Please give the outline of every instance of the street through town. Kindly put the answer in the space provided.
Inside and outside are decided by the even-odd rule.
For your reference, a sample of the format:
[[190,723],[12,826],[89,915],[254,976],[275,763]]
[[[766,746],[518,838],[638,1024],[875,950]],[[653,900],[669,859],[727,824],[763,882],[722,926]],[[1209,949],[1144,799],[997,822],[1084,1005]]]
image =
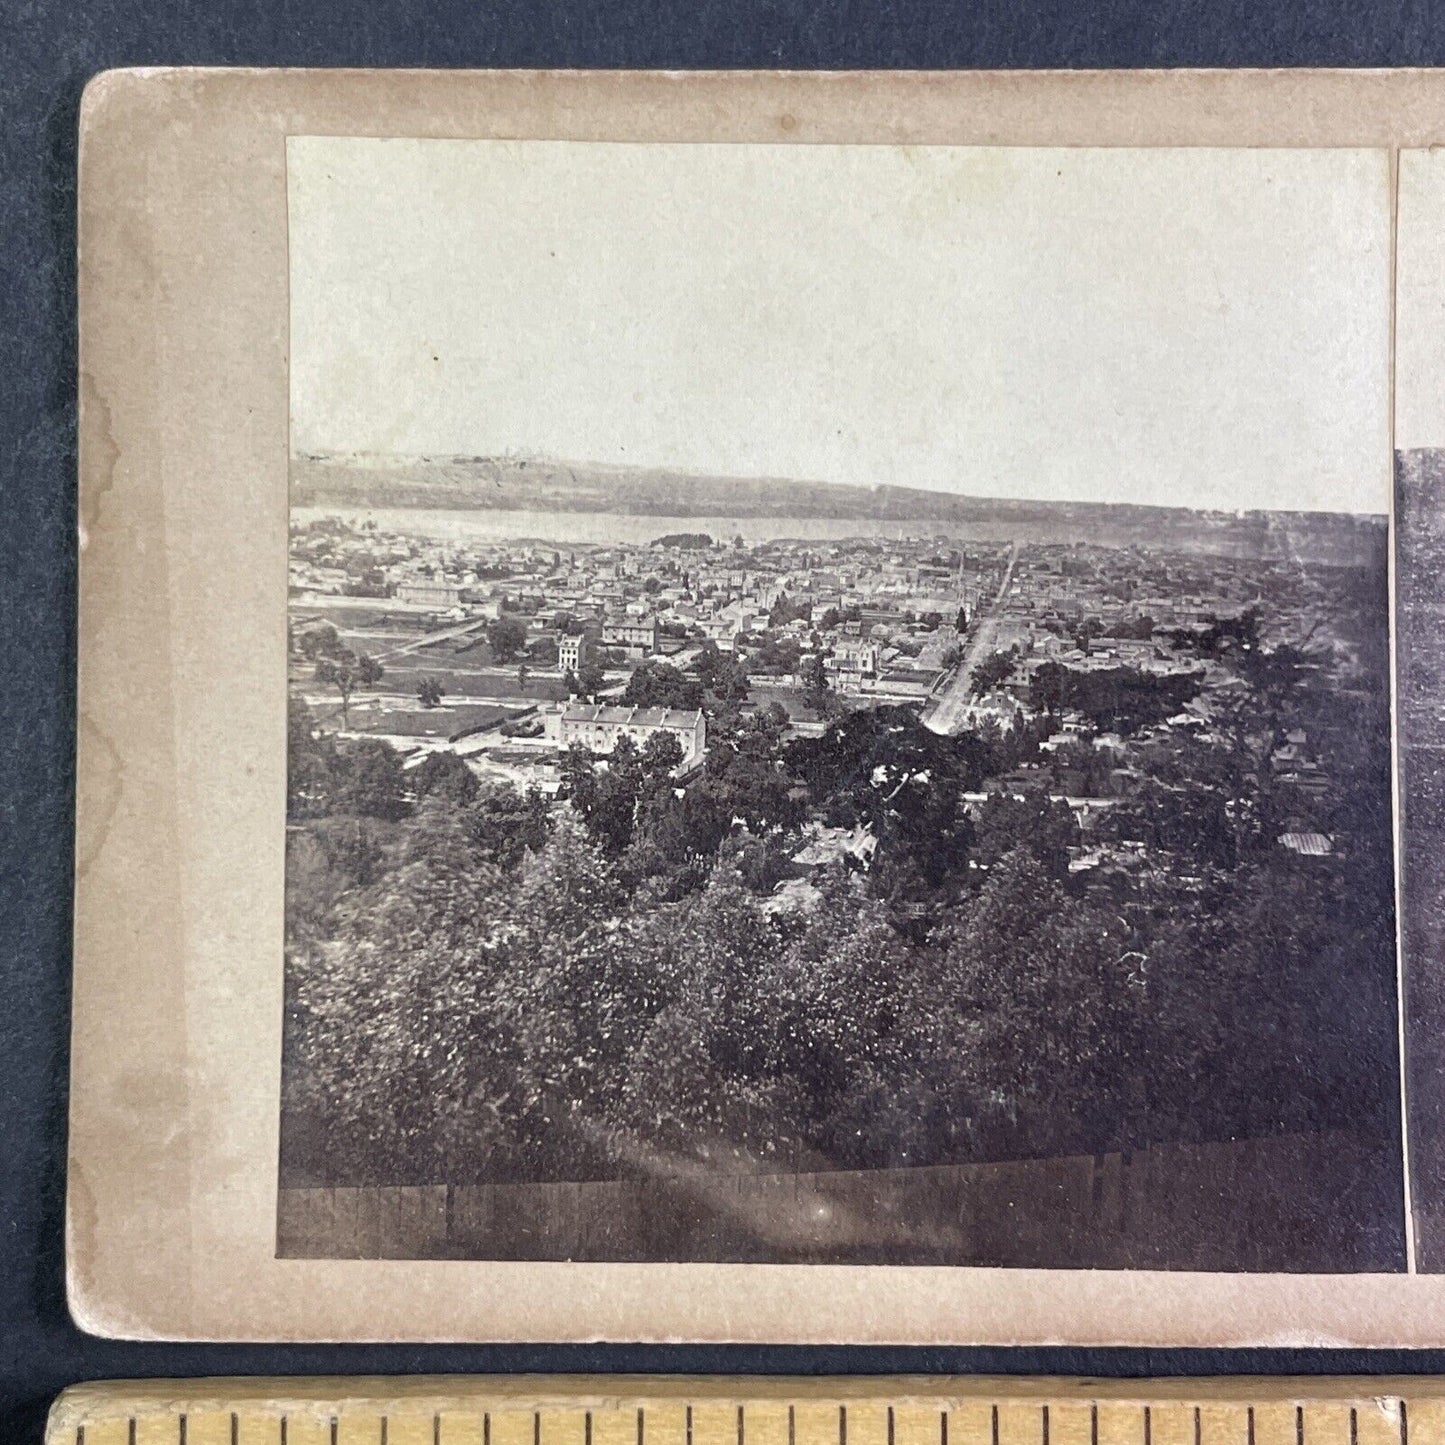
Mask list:
[[1011,548],[1002,580],[984,615],[978,621],[952,678],[938,697],[934,708],[924,722],[935,733],[950,734],[957,732],[962,726],[966,708],[971,699],[972,676],[979,663],[994,651],[998,625],[997,609],[1008,591],[1020,550],[1020,544],[1016,541]]

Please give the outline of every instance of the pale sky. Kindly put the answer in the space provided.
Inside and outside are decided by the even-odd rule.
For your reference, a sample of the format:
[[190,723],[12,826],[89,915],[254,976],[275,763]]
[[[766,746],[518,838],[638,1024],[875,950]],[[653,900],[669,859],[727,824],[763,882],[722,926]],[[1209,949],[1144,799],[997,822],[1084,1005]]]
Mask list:
[[884,483],[987,496],[1128,501],[1197,506],[1386,512],[1389,492],[1389,192],[1384,152],[620,144],[293,137],[288,141],[293,449],[402,454],[523,455],[869,485]]

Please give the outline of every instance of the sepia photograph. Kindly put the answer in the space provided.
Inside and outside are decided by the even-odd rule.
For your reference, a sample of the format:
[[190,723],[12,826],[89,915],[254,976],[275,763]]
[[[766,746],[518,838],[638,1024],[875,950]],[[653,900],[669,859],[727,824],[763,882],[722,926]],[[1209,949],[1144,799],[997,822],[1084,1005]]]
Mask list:
[[[289,137],[286,144],[290,396],[285,966],[276,1252],[281,1258],[928,1265],[1338,1274],[1404,1271],[1411,1248],[1402,1131],[1391,712],[1391,178],[1384,150],[618,143]],[[1440,498],[1440,455],[1402,460],[1402,495]]]

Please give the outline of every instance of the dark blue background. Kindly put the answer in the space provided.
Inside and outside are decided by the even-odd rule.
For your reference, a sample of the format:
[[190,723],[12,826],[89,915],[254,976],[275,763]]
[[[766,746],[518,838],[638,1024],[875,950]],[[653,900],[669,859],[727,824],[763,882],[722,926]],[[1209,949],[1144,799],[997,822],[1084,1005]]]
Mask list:
[[0,219],[6,276],[0,294],[0,773],[0,1443],[38,1441],[48,1399],[72,1380],[121,1376],[431,1371],[926,1372],[966,1371],[1122,1374],[1442,1370],[1445,1354],[701,1348],[326,1348],[136,1346],[85,1339],[69,1325],[63,1301],[62,1218],[72,830],[75,625],[74,283],[75,131],[80,90],[93,72],[119,65],[466,66],[907,68],[1312,65],[1428,65],[1445,61],[1445,17],[1420,0],[1331,0],[1295,5],[1243,0],[1201,5],[1181,0],[1020,0],[806,3],[801,0],[701,0],[670,6],[655,0],[503,0],[338,0],[329,6],[292,0],[0,0]]

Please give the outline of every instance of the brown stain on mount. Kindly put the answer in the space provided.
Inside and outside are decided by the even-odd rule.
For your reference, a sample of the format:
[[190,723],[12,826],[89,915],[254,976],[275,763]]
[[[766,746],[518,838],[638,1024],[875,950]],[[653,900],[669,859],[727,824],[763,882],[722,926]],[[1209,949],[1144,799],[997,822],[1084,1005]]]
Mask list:
[[112,411],[109,403],[100,391],[92,373],[83,370],[80,378],[79,431],[82,438],[83,460],[81,469],[79,546],[83,554],[98,527],[102,503],[114,485],[121,449],[114,436]]

